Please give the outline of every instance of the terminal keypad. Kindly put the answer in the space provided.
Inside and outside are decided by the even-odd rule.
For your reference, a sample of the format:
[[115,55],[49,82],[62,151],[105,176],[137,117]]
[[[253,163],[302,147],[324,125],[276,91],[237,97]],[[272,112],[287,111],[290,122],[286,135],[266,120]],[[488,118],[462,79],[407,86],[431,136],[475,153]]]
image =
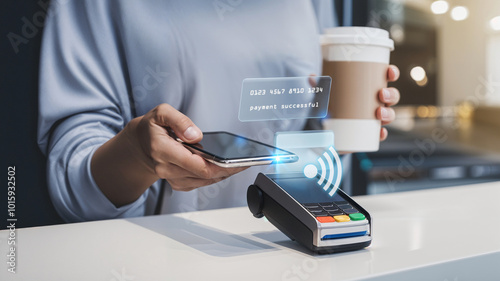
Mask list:
[[340,222],[364,220],[366,217],[350,204],[346,201],[338,201],[334,202],[312,203],[302,204],[318,221],[322,223],[331,222]]

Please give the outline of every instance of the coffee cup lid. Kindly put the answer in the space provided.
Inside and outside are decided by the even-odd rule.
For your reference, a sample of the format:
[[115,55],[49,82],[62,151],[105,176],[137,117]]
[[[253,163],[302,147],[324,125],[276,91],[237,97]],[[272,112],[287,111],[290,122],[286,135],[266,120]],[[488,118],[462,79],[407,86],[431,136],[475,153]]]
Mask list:
[[391,51],[394,50],[394,41],[389,38],[389,33],[385,30],[377,28],[369,27],[337,27],[333,28],[329,28],[325,30],[325,34],[321,36],[321,45],[336,44],[365,45],[370,45],[386,47],[390,49]]

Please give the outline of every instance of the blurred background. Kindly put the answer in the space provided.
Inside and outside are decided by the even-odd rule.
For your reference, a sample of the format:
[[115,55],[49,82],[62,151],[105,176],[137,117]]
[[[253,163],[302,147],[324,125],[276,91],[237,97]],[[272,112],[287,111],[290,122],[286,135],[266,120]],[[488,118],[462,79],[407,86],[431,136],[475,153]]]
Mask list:
[[[351,165],[351,194],[360,195],[445,187],[473,183],[500,180],[500,0],[439,0],[333,0],[339,25],[379,27],[388,30],[396,45],[390,61],[401,69],[401,78],[391,85],[401,90],[401,103],[396,107],[397,120],[389,126],[389,138],[381,144],[380,151],[373,153],[358,153],[353,155]],[[45,159],[36,145],[38,65],[40,44],[43,32],[43,25],[49,0],[9,0],[1,2],[0,26],[2,37],[0,48],[1,120],[1,152],[2,170],[11,165],[16,166],[18,227],[61,223],[50,202],[45,181]],[[5,222],[6,198],[1,196],[2,222]]]
[[391,53],[391,62],[401,69],[401,78],[391,85],[401,90],[401,101],[396,108],[397,120],[389,126],[389,138],[382,143],[380,151],[373,153],[358,153],[353,156],[352,194],[361,195],[450,186],[480,182],[500,180],[500,46],[500,1],[490,0],[475,1],[469,0],[374,0],[370,1],[338,0],[335,3],[340,25],[345,25],[378,27],[388,30],[395,43],[395,51]]

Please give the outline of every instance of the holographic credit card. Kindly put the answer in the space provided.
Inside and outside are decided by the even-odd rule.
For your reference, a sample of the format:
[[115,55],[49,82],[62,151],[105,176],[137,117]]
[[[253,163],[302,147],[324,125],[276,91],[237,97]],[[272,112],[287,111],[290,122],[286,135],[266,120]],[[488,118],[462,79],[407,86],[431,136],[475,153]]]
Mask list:
[[331,84],[331,77],[327,76],[310,76],[306,77],[291,77],[269,78],[248,78],[243,80],[242,87],[239,114],[239,119],[244,122],[249,121],[279,120],[288,119],[296,119],[323,118],[327,116]]

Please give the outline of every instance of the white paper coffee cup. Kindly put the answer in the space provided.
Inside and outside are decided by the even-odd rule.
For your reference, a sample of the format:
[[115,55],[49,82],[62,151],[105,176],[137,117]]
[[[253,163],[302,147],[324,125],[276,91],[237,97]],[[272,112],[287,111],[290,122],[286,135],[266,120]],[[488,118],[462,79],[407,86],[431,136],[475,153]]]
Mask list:
[[381,29],[368,27],[339,27],[326,30],[326,34],[321,36],[321,41],[323,61],[323,75],[332,76],[332,84],[329,107],[330,118],[323,121],[324,128],[333,131],[335,135],[335,147],[336,151],[353,152],[362,152],[377,151],[379,146],[381,122],[376,119],[376,109],[381,105],[378,99],[378,92],[383,88],[387,87],[387,70],[391,52],[394,48],[394,44],[387,31]]

